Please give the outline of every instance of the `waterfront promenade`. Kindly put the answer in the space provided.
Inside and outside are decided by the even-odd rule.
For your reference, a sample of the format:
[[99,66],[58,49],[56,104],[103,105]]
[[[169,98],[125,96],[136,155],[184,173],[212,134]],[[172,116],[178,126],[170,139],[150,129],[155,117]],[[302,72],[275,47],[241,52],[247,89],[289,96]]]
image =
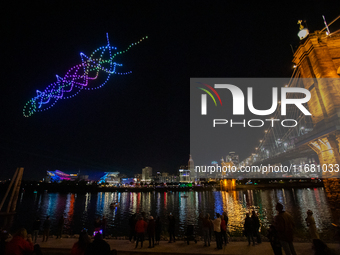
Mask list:
[[[147,239],[144,243],[144,247],[135,249],[133,244],[126,240],[118,240],[109,239],[105,240],[110,244],[111,249],[117,249],[118,255],[122,254],[126,255],[130,254],[133,255],[144,254],[142,255],[151,254],[164,254],[169,255],[176,254],[218,254],[239,255],[243,254],[256,255],[269,255],[274,254],[268,241],[255,246],[248,246],[247,242],[242,241],[229,243],[223,250],[215,250],[216,245],[214,241],[210,247],[203,247],[203,242],[201,241],[196,244],[192,242],[188,245],[183,241],[177,241],[174,243],[169,243],[166,241],[161,241],[159,245],[155,246],[155,248],[147,248],[149,244]],[[71,247],[78,240],[75,238],[65,238],[61,239],[49,239],[48,242],[41,243],[41,240],[37,241],[41,246],[44,255],[47,254],[55,255],[70,254]],[[298,255],[310,255],[315,254],[311,248],[311,243],[294,243],[295,248]],[[328,244],[328,246],[333,249],[337,249],[339,244],[333,243]]]

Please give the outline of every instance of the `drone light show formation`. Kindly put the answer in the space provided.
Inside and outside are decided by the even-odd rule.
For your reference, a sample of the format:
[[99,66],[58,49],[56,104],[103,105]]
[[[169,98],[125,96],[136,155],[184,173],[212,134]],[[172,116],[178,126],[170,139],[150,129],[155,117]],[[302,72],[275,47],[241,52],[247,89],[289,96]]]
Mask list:
[[30,117],[36,112],[40,112],[48,110],[56,104],[58,100],[71,98],[79,94],[83,90],[94,90],[103,87],[109,80],[112,74],[116,74],[123,75],[131,73],[131,71],[123,73],[116,72],[116,67],[123,65],[118,63],[114,62],[114,58],[128,51],[133,46],[138,44],[149,37],[144,37],[138,41],[129,45],[127,49],[123,51],[117,51],[117,48],[110,46],[108,34],[106,34],[107,38],[107,45],[97,48],[89,57],[83,53],[80,53],[81,59],[81,63],[70,68],[67,72],[64,77],[56,75],[57,81],[47,86],[44,91],[36,91],[37,95],[27,102],[23,109],[23,115],[26,117]]

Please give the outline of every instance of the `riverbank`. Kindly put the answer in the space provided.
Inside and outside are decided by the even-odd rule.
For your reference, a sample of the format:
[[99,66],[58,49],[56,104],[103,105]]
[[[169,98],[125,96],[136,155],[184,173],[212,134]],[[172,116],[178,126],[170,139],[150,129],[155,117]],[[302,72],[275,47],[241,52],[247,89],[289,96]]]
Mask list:
[[[80,182],[43,183],[37,182],[23,182],[20,189],[25,192],[33,192],[37,193],[46,192],[73,193],[85,193],[92,192],[90,193],[103,192],[151,192],[190,191],[214,191],[227,190],[226,187],[218,185],[219,183],[214,182],[198,185],[187,186],[172,184],[165,186],[152,185],[136,186],[130,187],[132,186],[123,187],[125,186],[105,186],[94,184],[88,184]],[[300,180],[288,181],[290,180],[279,181],[281,180],[271,181],[266,179],[262,179],[247,183],[246,180],[237,181],[235,189],[237,190],[262,189],[271,189],[294,188],[312,188],[323,187],[323,181]],[[4,184],[0,184],[0,191],[6,191],[9,183]]]
[[[136,250],[135,245],[126,240],[116,240],[108,239],[107,241],[110,245],[111,249],[116,249],[118,255],[156,254],[174,255],[181,254],[224,254],[235,255],[248,254],[254,255],[273,254],[273,252],[269,242],[264,242],[255,246],[248,246],[247,242],[231,242],[223,250],[215,250],[216,243],[212,242],[210,247],[204,247],[202,241],[199,241],[196,245],[193,241],[188,245],[183,241],[178,241],[175,243],[169,243],[166,241],[161,241],[160,245],[156,245],[155,248],[148,248],[148,239],[144,243],[143,248],[138,247]],[[62,239],[51,239],[47,242],[41,243],[41,240],[38,242],[42,248],[43,254],[52,255],[59,255],[70,254],[70,250],[77,239],[73,238],[66,238]],[[309,255],[314,254],[311,243],[293,243],[298,255]],[[338,249],[338,244],[334,243],[327,243],[328,246],[333,249]]]

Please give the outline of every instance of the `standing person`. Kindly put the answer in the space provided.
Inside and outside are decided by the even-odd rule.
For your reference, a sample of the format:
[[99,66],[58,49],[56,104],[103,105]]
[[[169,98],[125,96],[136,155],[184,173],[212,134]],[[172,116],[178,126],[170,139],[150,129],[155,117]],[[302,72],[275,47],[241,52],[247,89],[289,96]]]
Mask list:
[[217,249],[222,249],[222,244],[221,227],[221,221],[220,214],[218,213],[216,213],[216,218],[213,222],[214,230],[216,241]]
[[62,234],[64,225],[64,217],[62,214],[58,221],[57,228],[57,232],[56,239],[60,238],[60,239],[62,238]]
[[214,230],[213,222],[211,218],[209,213],[206,215],[208,215],[208,219],[210,227],[209,228],[209,239],[211,243],[212,240],[212,234]]
[[224,221],[225,219],[226,226],[228,224],[228,220],[229,220],[227,212],[223,212],[222,216],[223,214],[223,217]]
[[270,225],[270,228],[268,230],[268,234],[267,236],[269,240],[274,253],[274,255],[282,255],[282,248],[279,240],[277,234],[275,227],[272,225]]
[[19,255],[32,254],[34,250],[34,246],[31,238],[29,237],[28,237],[26,229],[23,228],[21,229],[15,233],[11,241],[9,241],[6,245],[5,251],[5,255]]
[[78,241],[75,243],[74,244],[71,250],[71,255],[84,255],[85,251],[87,247],[90,242],[90,239],[88,235],[87,230],[86,232],[85,230],[80,233]]
[[48,216],[47,216],[43,224],[43,238],[42,242],[46,241],[47,243],[48,239],[51,225],[50,217]]
[[94,223],[94,237],[99,231],[100,233],[101,227],[101,222],[100,217],[97,217]]
[[251,218],[253,222],[253,226],[254,230],[253,234],[256,238],[257,243],[260,244],[262,242],[261,237],[259,231],[260,226],[260,222],[258,216],[257,216],[255,211],[252,211],[252,215]]
[[158,215],[155,222],[155,233],[156,245],[159,245],[161,232],[162,230],[162,225],[160,219],[160,218]]
[[249,213],[247,213],[246,216],[244,224],[244,230],[248,240],[248,245],[252,244],[251,243],[251,239],[253,243],[253,246],[255,246],[255,243],[253,235],[254,228],[253,226],[253,222],[251,218],[249,217]]
[[227,244],[226,228],[226,224],[224,218],[224,217],[225,216],[221,215],[221,238],[222,244],[223,246],[223,242],[226,247]]
[[32,236],[33,234],[33,240],[35,244],[37,241],[37,239],[39,232],[41,224],[40,218],[38,217],[37,217],[33,224],[33,231]]
[[[147,231],[149,239],[149,247],[147,248],[154,248],[154,244],[155,230],[155,222],[153,216],[151,216],[150,215],[148,224],[147,229]],[[151,243],[152,241],[152,245],[151,247]]]
[[101,222],[101,225],[103,238],[104,240],[106,236],[106,234],[107,220],[105,216],[103,215]]
[[136,245],[135,248],[139,247],[138,246],[138,243],[140,240],[141,244],[141,248],[143,247],[144,235],[145,232],[147,227],[147,223],[143,220],[143,217],[140,217],[136,224],[135,229],[137,237]]
[[308,227],[309,227],[309,230],[310,236],[312,240],[317,239],[319,239],[319,235],[318,235],[316,227],[315,222],[313,215],[313,212],[310,210],[308,210],[307,213],[307,218],[305,219]]
[[225,221],[226,229],[226,243],[229,243],[227,231],[228,225],[228,219],[229,221],[228,213],[227,212],[223,212],[223,217]]
[[129,241],[131,242],[135,242],[136,240],[135,226],[137,221],[136,216],[136,214],[133,214],[129,219],[129,226],[130,230]]
[[209,214],[206,214],[206,215],[202,220],[203,229],[204,243],[205,248],[206,246],[210,246],[210,239],[209,235],[210,231],[210,224],[211,226],[210,221]]
[[293,242],[294,224],[292,216],[283,210],[283,205],[277,202],[276,209],[278,212],[278,216],[275,216],[275,225],[274,225],[277,232],[278,238],[286,255],[296,255],[295,248],[294,250]]
[[170,213],[168,217],[169,225],[169,232],[170,238],[169,243],[171,243],[173,238],[173,242],[176,242],[175,237],[175,228],[176,220],[172,213]]
[[203,237],[204,237],[203,228],[203,223],[204,217],[202,213],[199,213],[198,220],[198,224],[196,229],[196,233],[200,233],[202,236]]

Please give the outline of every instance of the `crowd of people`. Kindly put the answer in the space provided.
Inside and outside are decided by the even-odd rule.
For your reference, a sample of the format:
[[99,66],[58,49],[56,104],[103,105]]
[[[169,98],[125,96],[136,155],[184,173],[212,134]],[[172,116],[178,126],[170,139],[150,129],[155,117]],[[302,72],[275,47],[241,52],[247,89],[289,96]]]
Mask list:
[[[286,255],[296,255],[295,249],[293,244],[293,240],[295,228],[293,218],[289,213],[285,212],[282,204],[277,203],[276,208],[277,212],[273,224],[269,227],[267,236],[269,240],[275,255],[281,255],[283,250]],[[148,236],[149,244],[149,248],[154,248],[156,238],[156,244],[159,244],[160,236],[162,227],[160,218],[157,216],[155,221],[152,215],[148,217],[143,212],[139,215],[133,214],[129,220],[130,235],[129,238],[130,242],[136,243],[135,248],[140,244],[143,248],[143,242],[146,234]],[[197,235],[202,235],[204,240],[204,247],[210,246],[213,238],[215,236],[216,249],[220,250],[227,246],[229,242],[227,232],[227,228],[229,219],[226,211],[221,214],[217,213],[213,219],[209,214],[199,216],[200,226]],[[256,212],[252,211],[251,213],[246,213],[243,226],[243,235],[247,237],[248,245],[262,244],[262,240],[260,232],[261,226],[260,220]],[[316,254],[332,254],[330,250],[325,243],[320,240],[316,229],[315,222],[312,211],[308,210],[307,213],[306,223],[309,229],[310,237],[313,241],[313,248]],[[177,241],[175,235],[176,224],[176,218],[170,213],[168,217],[168,227],[169,243]]]
[[[33,254],[38,255],[42,254],[40,246],[37,242],[39,233],[42,232],[42,242],[47,242],[50,236],[50,231],[52,223],[49,216],[42,222],[38,216],[32,225],[32,234],[27,234],[27,230],[24,228],[19,229],[10,240],[8,231],[1,230],[0,247],[0,255],[28,255]],[[104,239],[105,237],[107,221],[105,215],[101,218],[103,219],[97,218],[94,223],[93,241],[91,243],[91,237],[87,231],[88,230],[83,230],[79,235],[79,239],[73,246],[71,250],[71,255],[75,255],[116,254],[110,250],[110,246]],[[65,222],[64,214],[57,220],[56,233],[56,239],[61,239]]]
[[100,254],[107,255],[111,254],[111,249],[109,244],[104,240],[103,239],[103,235],[99,232],[94,235],[94,239],[91,243],[91,241],[90,237],[85,229],[80,233],[78,241],[74,244],[71,250],[71,255],[95,255]]
[[[50,235],[51,221],[49,216],[47,216],[42,225],[43,238],[42,242],[47,242]],[[32,231],[32,239],[36,244],[41,227],[41,221],[39,217],[37,217],[33,224]],[[61,239],[65,220],[63,215],[58,219],[57,226],[57,232],[56,237],[57,239]]]
[[[272,248],[275,255],[282,255],[282,249],[286,255],[295,255],[297,254],[295,250],[293,242],[294,238],[295,226],[293,218],[288,212],[284,211],[284,206],[280,203],[276,204],[277,215],[275,216],[273,224],[269,226],[268,234],[268,238],[270,242]],[[318,235],[312,210],[308,210],[307,213],[306,223],[309,229],[310,238],[312,239],[312,247],[316,255],[329,255],[336,254],[336,252],[328,247],[323,241],[319,239],[319,235]],[[248,241],[250,245],[250,240],[248,237]]]
[[221,215],[217,212],[216,217],[214,220],[211,219],[210,214],[207,213],[204,217],[201,214],[200,217],[199,217],[202,223],[202,232],[204,240],[204,246],[210,246],[210,244],[212,237],[212,233],[214,233],[216,242],[217,249],[222,249],[223,244],[227,246],[228,240],[227,234],[228,216],[226,212],[225,212]]
[[[34,244],[32,236],[27,234],[27,230],[25,228],[21,228],[14,234],[10,241],[6,241],[9,237],[8,233],[1,231],[0,248],[0,255],[43,255],[39,244]],[[79,239],[73,246],[71,250],[71,255],[95,255],[99,254],[103,255],[116,254],[116,250],[111,250],[110,245],[103,239],[103,235],[101,233],[97,233],[94,237],[91,243],[91,238],[85,229],[79,235]]]
[[[43,237],[42,242],[48,241],[51,224],[50,218],[48,215],[42,224],[39,218],[35,220],[32,230],[32,235],[28,235],[26,229],[22,228],[14,234],[12,239],[8,241],[8,234],[5,230],[1,232],[0,249],[0,255],[8,255],[41,254],[40,245],[36,244],[39,232],[42,228]],[[277,203],[276,207],[277,213],[272,224],[267,231],[268,236],[274,255],[282,255],[282,249],[286,255],[297,255],[293,243],[295,228],[294,221],[291,215],[285,211],[282,204]],[[138,215],[134,213],[129,219],[129,241],[135,244],[135,249],[140,245],[142,249],[146,234],[149,242],[148,248],[153,248],[160,243],[162,228],[162,221],[159,216],[154,217],[143,212]],[[93,242],[86,229],[80,233],[78,241],[74,244],[71,251],[71,255],[110,254],[110,245],[104,240],[106,233],[107,220],[105,216],[99,217],[94,222]],[[213,219],[208,213],[204,216],[200,214],[199,219],[200,225],[197,235],[202,235],[204,240],[204,246],[210,246],[212,241],[212,237],[215,236],[216,249],[222,249],[226,247],[229,242],[227,232],[227,228],[229,219],[226,211],[221,214],[217,213]],[[243,235],[247,237],[248,245],[254,245],[259,244],[263,241],[260,234],[261,222],[255,211],[250,213],[247,213],[243,225]],[[316,255],[320,254],[324,255],[335,254],[319,237],[312,211],[308,209],[307,213],[306,224],[309,230],[310,239],[312,239],[314,251]],[[176,226],[177,220],[171,212],[168,216],[168,225],[169,243],[176,242]],[[62,237],[64,222],[64,218],[62,215],[57,222],[57,239]],[[189,242],[189,235],[193,235],[190,225],[186,234]]]
[[[155,220],[153,216],[148,216],[148,222],[145,221],[146,215],[143,211],[139,217],[136,213],[132,215],[129,220],[129,227],[130,231],[129,236],[129,241],[134,243],[135,241],[136,245],[135,248],[137,248],[139,243],[141,244],[141,247],[143,247],[144,237],[145,239],[145,232],[147,235],[149,240],[149,244],[148,248],[153,248],[160,243],[160,238],[162,229],[162,225],[159,215]],[[169,216],[169,224],[170,222],[169,228],[170,242],[175,241],[175,225],[176,221],[173,215],[171,213]]]

